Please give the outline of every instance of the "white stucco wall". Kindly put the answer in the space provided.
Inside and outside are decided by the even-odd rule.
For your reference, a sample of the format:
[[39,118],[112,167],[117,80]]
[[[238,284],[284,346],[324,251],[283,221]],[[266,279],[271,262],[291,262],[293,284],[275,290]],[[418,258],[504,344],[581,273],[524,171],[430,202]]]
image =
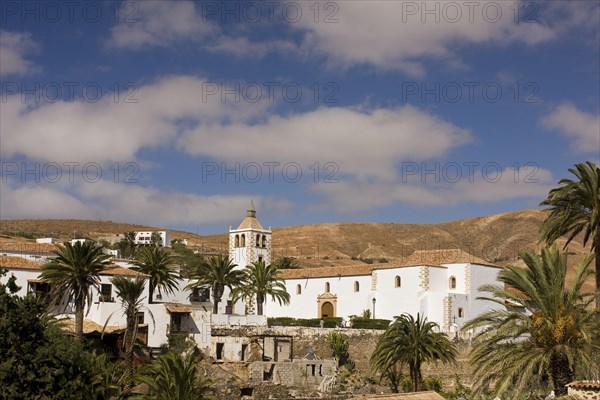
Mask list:
[[485,294],[478,291],[480,287],[485,284],[501,284],[496,278],[502,269],[500,268],[475,264],[471,264],[470,283],[469,297],[471,301],[470,312],[470,318],[474,318],[474,317],[490,311],[494,309],[506,309],[498,304],[489,301],[479,300],[476,298]]
[[[188,297],[189,291],[182,290],[188,281],[184,281],[180,286],[181,290],[165,298],[170,303],[177,303],[186,305],[193,311],[189,314],[182,314],[182,331],[187,332],[201,349],[210,348],[210,338],[211,310],[210,306],[206,307],[200,303],[191,304]],[[148,325],[148,346],[157,347],[168,342],[169,326],[171,322],[171,315],[167,310],[165,306],[166,301],[151,304],[147,303],[149,287],[146,286],[143,305],[140,311],[144,313],[144,323]],[[100,290],[92,289],[91,305],[85,309],[84,319],[93,321],[103,327],[108,319],[108,326],[126,326],[126,319],[123,313],[121,303],[113,286],[111,290],[111,295],[115,301],[111,302],[100,301]],[[12,269],[0,279],[1,283],[6,283],[12,274],[17,278],[16,283],[21,287],[17,294],[21,296],[26,296],[28,288],[28,280],[38,279],[42,271],[38,270]],[[111,284],[112,276],[100,275],[100,284]],[[67,317],[74,318],[73,309],[67,307],[66,314],[60,314]],[[154,318],[153,322],[150,311]]]
[[[420,286],[419,267],[404,267],[406,268],[383,269],[374,271],[377,276],[376,293],[372,294],[376,297],[376,318],[389,319],[406,312],[415,315],[420,309],[420,299],[424,294],[423,290]],[[401,286],[396,289],[395,282],[395,276],[399,276],[401,280]]]

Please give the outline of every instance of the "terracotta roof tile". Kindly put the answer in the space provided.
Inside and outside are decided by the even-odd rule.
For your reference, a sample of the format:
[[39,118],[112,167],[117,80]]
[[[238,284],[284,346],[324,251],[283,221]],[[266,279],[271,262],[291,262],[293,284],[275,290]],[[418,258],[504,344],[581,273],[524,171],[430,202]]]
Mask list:
[[55,245],[51,244],[30,242],[26,241],[14,240],[0,239],[0,250],[11,251],[17,251],[35,253],[48,253],[56,249]]
[[244,219],[238,227],[237,230],[244,229],[249,229],[247,228],[258,229],[263,230],[264,229],[260,223],[257,218],[248,216],[244,218]]
[[42,270],[41,269],[42,264],[24,258],[11,256],[0,256],[0,268],[15,269],[38,270]]
[[164,305],[169,313],[191,313],[192,309],[190,307],[180,304],[173,303]]
[[463,250],[454,248],[454,249],[421,250],[417,250],[410,255],[402,258],[402,262],[407,264],[411,263],[415,265],[428,264],[433,265],[457,263],[466,263],[479,264],[489,266],[497,266]]
[[99,273],[100,275],[117,276],[130,276],[135,277],[139,276],[143,277],[147,276],[146,274],[139,272],[126,268],[118,266],[112,266],[107,269]]
[[280,270],[280,277],[283,279],[296,279],[326,277],[349,276],[360,276],[371,275],[373,270],[404,268],[418,266],[429,266],[446,268],[441,264],[464,263],[470,263],[496,267],[501,268],[462,250],[458,249],[443,249],[441,250],[422,250],[416,251],[409,256],[387,263],[350,265],[344,266],[321,267],[298,269]]

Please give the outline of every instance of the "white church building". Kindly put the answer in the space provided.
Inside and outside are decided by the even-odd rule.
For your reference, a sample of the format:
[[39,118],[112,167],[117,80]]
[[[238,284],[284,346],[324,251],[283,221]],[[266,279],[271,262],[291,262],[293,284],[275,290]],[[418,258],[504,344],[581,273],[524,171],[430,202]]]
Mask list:
[[[477,299],[479,295],[478,288],[485,284],[497,284],[497,275],[502,268],[458,249],[416,250],[411,256],[387,263],[284,270],[280,272],[291,298],[290,305],[282,305],[268,299],[264,309],[268,317],[318,318],[329,317],[341,317],[347,319],[355,314],[359,316],[368,309],[374,319],[391,319],[403,313],[409,313],[415,316],[419,313],[436,323],[446,332],[457,332],[465,322],[498,305]],[[256,217],[256,212],[252,202],[246,216],[238,228],[229,230],[229,256],[240,268],[263,259],[267,264],[273,261],[271,256],[272,230],[264,229]],[[234,313],[244,313],[242,305],[236,305]]]

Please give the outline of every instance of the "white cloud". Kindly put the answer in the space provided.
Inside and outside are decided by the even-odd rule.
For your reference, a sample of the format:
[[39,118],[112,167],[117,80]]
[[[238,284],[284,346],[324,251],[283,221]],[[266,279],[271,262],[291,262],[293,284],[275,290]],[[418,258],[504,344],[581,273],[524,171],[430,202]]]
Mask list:
[[221,35],[213,43],[205,46],[209,51],[230,54],[239,57],[250,57],[258,59],[265,57],[268,54],[273,52],[278,53],[283,53],[287,54],[298,51],[297,47],[293,42],[284,40],[272,40],[256,42],[251,41],[247,38],[242,36],[234,37]]
[[4,30],[0,30],[0,76],[16,75],[19,76],[26,75],[35,71],[37,68],[33,62],[27,59],[27,56],[35,52],[39,46],[35,43],[30,34],[26,33],[14,32]]
[[369,65],[384,69],[398,69],[418,77],[424,74],[423,59],[442,59],[445,63],[462,64],[455,50],[460,45],[491,43],[501,44],[513,42],[519,42],[532,45],[554,38],[555,34],[552,29],[541,24],[516,24],[510,7],[515,3],[493,1],[461,2],[356,1],[338,2],[337,23],[316,23],[309,19],[303,19],[295,26],[305,32],[304,49],[325,55],[331,65],[338,67],[348,67],[359,64]]
[[187,1],[142,1],[124,3],[119,15],[121,16],[119,23],[111,28],[108,43],[110,47],[118,48],[139,49],[150,46],[166,46],[182,40],[188,40],[203,41],[212,35],[218,29],[215,25],[208,21],[203,20],[202,15],[197,11],[193,2]]
[[549,114],[542,118],[541,122],[544,127],[555,130],[572,141],[570,146],[576,151],[582,153],[600,153],[600,114],[587,113],[580,110],[572,104],[568,103],[563,103],[557,107]]
[[[349,180],[334,184],[320,184],[313,187],[314,191],[327,197],[325,207],[331,207],[342,212],[348,212],[374,209],[399,203],[427,207],[441,207],[467,203],[489,203],[518,198],[526,198],[543,199],[555,183],[550,172],[541,168],[522,168],[518,171],[508,168],[502,170],[495,166],[487,169],[487,173],[482,172],[484,165],[472,170],[460,163],[455,163],[461,166],[462,179],[456,179],[455,168],[450,168],[444,173],[444,165],[440,165],[436,182],[436,176],[430,173],[424,176],[424,170],[418,169],[416,174],[399,174],[388,179],[380,179],[368,182],[360,182]],[[432,164],[427,166],[430,171],[435,169]]]
[[240,122],[229,124],[203,124],[184,133],[178,141],[179,148],[193,155],[208,156],[227,161],[262,162],[275,161],[283,163],[297,162],[304,166],[320,163],[335,162],[339,167],[339,173],[365,179],[372,177],[388,177],[394,174],[396,162],[408,159],[427,159],[441,156],[470,140],[469,132],[439,118],[411,106],[405,106],[397,109],[377,109],[365,111],[340,108],[324,108],[287,117],[271,116],[264,123],[254,124]]
[[0,183],[0,190],[2,197],[0,204],[0,215],[6,219],[29,218],[73,218],[110,220],[161,226],[184,226],[231,222],[232,216],[241,216],[251,199],[266,214],[274,214],[290,210],[292,204],[288,201],[257,195],[202,195],[179,192],[163,192],[155,188],[147,188],[138,185],[101,181],[96,183],[77,182],[67,185],[61,183],[53,184],[26,184],[16,185],[10,182]]
[[155,148],[169,145],[186,126],[184,122],[190,123],[245,120],[263,114],[268,104],[230,101],[224,102],[219,94],[209,95],[209,85],[215,85],[201,78],[186,76],[173,76],[164,78],[142,87],[130,98],[138,103],[126,103],[123,97],[116,103],[112,94],[94,103],[81,100],[34,104],[21,102],[20,96],[9,96],[3,107],[0,129],[3,145],[0,153],[4,156],[24,155],[32,159],[59,162],[76,162],[135,161],[137,152],[142,148]]

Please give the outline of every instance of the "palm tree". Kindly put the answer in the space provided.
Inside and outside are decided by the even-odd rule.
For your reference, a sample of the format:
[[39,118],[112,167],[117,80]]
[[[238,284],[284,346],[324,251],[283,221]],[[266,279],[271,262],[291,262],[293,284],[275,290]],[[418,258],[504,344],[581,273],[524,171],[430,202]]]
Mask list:
[[435,331],[438,327],[437,323],[429,322],[418,313],[416,321],[412,315],[406,313],[396,318],[380,338],[371,357],[371,364],[375,372],[379,371],[385,376],[397,371],[399,365],[408,365],[413,391],[419,391],[422,387],[421,365],[426,362],[440,361],[444,363],[455,362],[457,351],[455,347],[445,334]]
[[582,293],[582,287],[585,281],[592,273],[590,269],[591,255],[580,262],[569,289],[565,286],[568,259],[557,248],[542,248],[540,255],[530,251],[520,254],[527,267],[508,266],[500,272],[498,278],[502,285],[484,285],[479,290],[490,294],[480,298],[500,304],[500,308],[481,315],[466,324],[464,329],[482,329],[475,337],[470,359],[477,367],[474,374],[476,391],[480,393],[492,389],[498,397],[510,389],[519,393],[537,377],[550,376],[557,397],[567,393],[566,385],[574,379],[577,372],[586,375],[595,371],[597,367],[594,362],[593,352],[600,349],[600,344],[594,343],[593,338],[600,328],[596,323],[595,316],[598,312],[589,308],[595,297],[590,293]]
[[[110,280],[114,286],[118,296],[121,300],[122,310],[126,318],[126,330],[124,339],[125,355],[125,380],[129,383],[133,372],[133,354],[135,340],[137,336],[138,323],[137,322],[137,313],[144,308],[143,303],[144,297],[142,297],[145,287],[145,278],[139,276],[134,279],[124,278],[126,277],[118,276]],[[108,324],[113,314],[108,317],[103,330]],[[153,322],[154,320],[153,314],[148,310]]]
[[239,299],[248,300],[256,300],[257,310],[257,315],[263,315],[263,305],[269,295],[273,301],[277,300],[280,304],[289,304],[290,300],[290,296],[286,289],[285,281],[279,277],[279,270],[275,264],[266,265],[263,260],[252,263],[243,270],[243,277],[241,283],[232,292],[232,297],[234,301]]
[[574,169],[568,169],[578,180],[563,179],[558,182],[560,186],[550,191],[547,199],[540,204],[549,207],[550,214],[541,227],[542,236],[550,245],[562,235],[569,235],[565,247],[579,234],[583,232],[583,245],[590,241],[591,245],[590,251],[595,251],[596,310],[600,310],[600,168],[590,161],[584,163],[576,164]]
[[206,394],[212,384],[210,379],[200,380],[197,365],[199,357],[193,353],[185,357],[176,353],[170,352],[159,358],[157,362],[144,374],[138,377],[139,381],[148,385],[151,393],[150,399],[163,400],[198,400],[212,398]]
[[158,287],[159,296],[162,296],[162,290],[166,293],[174,293],[178,288],[178,281],[182,279],[172,266],[174,261],[172,257],[164,248],[154,247],[145,247],[138,250],[134,263],[136,267],[131,268],[149,275],[149,303],[153,303],[155,289]]
[[119,247],[122,252],[122,256],[125,258],[133,258],[135,255],[137,246],[136,241],[136,232],[132,231],[124,232],[123,239],[122,238]]
[[190,278],[195,281],[186,286],[186,289],[204,288],[210,286],[213,298],[213,313],[218,314],[218,305],[221,300],[225,287],[232,288],[240,284],[244,275],[242,271],[236,270],[237,264],[233,263],[227,256],[218,255],[212,257],[207,260],[203,260],[194,270]]
[[96,245],[92,242],[76,242],[74,245],[68,242],[63,245],[58,245],[52,252],[55,256],[51,258],[49,263],[42,266],[41,279],[52,286],[52,294],[55,299],[63,298],[68,295],[72,296],[75,307],[75,335],[76,341],[80,342],[83,335],[83,323],[85,306],[90,304],[91,288],[99,288],[100,277],[99,273],[106,269],[109,256],[102,253],[102,247]]

